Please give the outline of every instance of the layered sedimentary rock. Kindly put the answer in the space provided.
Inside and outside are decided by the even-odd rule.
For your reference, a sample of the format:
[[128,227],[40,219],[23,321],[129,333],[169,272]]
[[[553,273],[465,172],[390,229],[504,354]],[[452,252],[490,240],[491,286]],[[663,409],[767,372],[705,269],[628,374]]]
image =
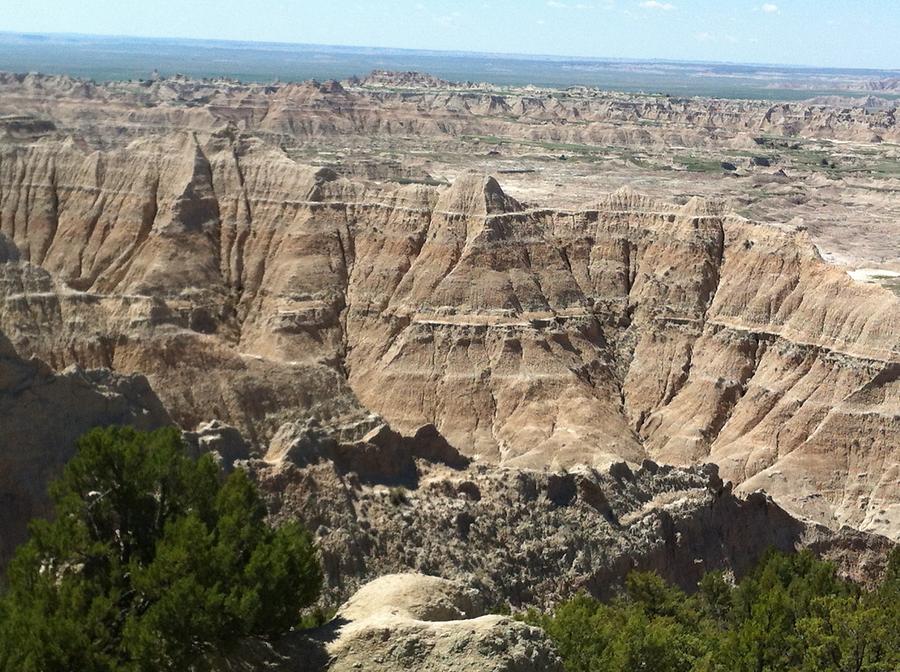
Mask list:
[[355,182],[326,169],[303,166],[258,140],[228,131],[207,135],[188,133],[138,140],[121,149],[99,152],[73,142],[10,147],[0,154],[0,232],[6,263],[0,264],[0,326],[21,353],[37,355],[58,369],[72,363],[146,375],[174,419],[187,429],[214,416],[239,428],[261,453],[286,424],[311,417],[343,437],[359,438],[384,418],[403,435],[429,424],[452,446],[469,457],[504,466],[560,468],[580,464],[601,468],[616,461],[717,462],[724,476],[748,491],[763,487],[787,507],[822,522],[898,534],[898,388],[900,301],[885,289],[853,282],[843,270],[823,263],[802,228],[753,224],[698,198],[678,207],[621,190],[575,212],[535,208],[510,199],[493,178],[465,173],[448,188]]
[[[312,409],[320,418],[359,414],[340,370],[319,355],[335,351],[305,352],[303,342],[293,345],[297,358],[276,345],[280,332],[290,333],[290,316],[268,300],[269,287],[259,288],[264,278],[281,283],[278,271],[267,271],[280,203],[265,206],[266,166],[262,161],[247,179],[262,180],[257,207],[274,209],[269,226],[251,230],[242,175],[228,143],[216,157],[215,177],[229,196],[221,201],[214,193],[213,168],[193,136],[186,135],[164,144],[137,145],[113,154],[87,153],[73,146],[16,150],[0,159],[3,184],[2,233],[10,261],[0,267],[5,304],[1,326],[17,345],[60,369],[71,363],[147,374],[177,420],[187,429],[212,417],[228,419],[255,441],[264,440],[263,428],[277,427],[284,409]],[[302,169],[288,175],[289,188],[316,188],[315,171]],[[273,337],[257,348],[254,333],[271,329]]]
[[174,127],[209,132],[228,126],[276,138],[309,139],[338,136],[383,136],[458,137],[465,134],[600,145],[730,146],[736,143],[753,148],[752,136],[769,135],[871,142],[900,140],[896,106],[877,109],[861,104],[774,103],[766,101],[684,98],[604,92],[591,89],[543,90],[532,87],[497,89],[488,85],[458,85],[414,73],[377,73],[364,81],[245,84],[231,80],[192,80],[180,77],[149,81],[96,83],[62,76],[0,74],[0,115],[26,116],[55,124],[60,130],[75,129],[99,145],[107,146]]

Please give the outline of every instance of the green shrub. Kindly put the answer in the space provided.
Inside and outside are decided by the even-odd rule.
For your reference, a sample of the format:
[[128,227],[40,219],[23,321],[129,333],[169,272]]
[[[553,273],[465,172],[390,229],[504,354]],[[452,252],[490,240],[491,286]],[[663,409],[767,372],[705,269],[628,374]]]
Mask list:
[[92,430],[78,441],[78,453],[50,489],[56,512],[52,521],[33,521],[30,540],[19,548],[9,568],[7,584],[0,605],[0,670],[12,672],[104,672],[197,669],[207,652],[224,649],[244,637],[274,638],[297,624],[302,609],[315,601],[321,586],[321,572],[310,534],[294,523],[274,530],[265,523],[266,508],[253,482],[240,468],[225,478],[211,458],[190,459],[185,455],[179,432],[171,427],[146,434],[124,427]]
[[836,577],[833,567],[805,552],[793,555],[769,553],[752,573],[734,587],[721,573],[706,573],[692,597],[651,573],[632,573],[626,580],[624,595],[605,603],[582,594],[565,602],[548,615],[532,610],[518,617],[544,629],[556,645],[568,672],[628,672],[647,669],[657,672],[894,672],[900,669],[900,550],[895,549],[885,577],[878,590],[867,592]]

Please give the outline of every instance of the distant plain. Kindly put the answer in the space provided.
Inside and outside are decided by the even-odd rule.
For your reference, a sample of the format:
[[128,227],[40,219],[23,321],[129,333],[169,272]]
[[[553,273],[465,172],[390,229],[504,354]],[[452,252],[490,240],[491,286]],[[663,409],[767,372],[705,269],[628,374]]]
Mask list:
[[[521,86],[530,84],[547,87],[590,86],[608,90],[690,96],[776,100],[795,100],[828,95],[847,95],[848,91],[860,91],[863,82],[900,76],[899,71],[807,68],[791,66],[661,61],[641,61],[409,50],[293,44],[50,34],[0,33],[0,70],[70,75],[99,81],[148,78],[156,70],[162,75],[184,74],[193,77],[223,77],[255,82],[342,79],[377,69],[426,72],[451,81],[490,82],[499,86]],[[899,98],[897,93],[879,92],[880,97]]]

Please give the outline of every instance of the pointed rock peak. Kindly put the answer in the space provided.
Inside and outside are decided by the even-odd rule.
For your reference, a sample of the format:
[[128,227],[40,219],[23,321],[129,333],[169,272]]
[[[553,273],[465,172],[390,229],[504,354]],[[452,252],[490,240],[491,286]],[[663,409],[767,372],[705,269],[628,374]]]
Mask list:
[[390,200],[395,205],[401,207],[407,207],[433,210],[436,206],[438,198],[438,192],[433,186],[417,183],[401,185],[392,195]]
[[333,94],[344,93],[345,91],[340,82],[333,80],[328,80],[318,86],[318,90],[322,93]]
[[619,211],[653,209],[656,203],[651,199],[637,192],[630,185],[625,185],[610,194],[599,202],[598,207],[602,210]]
[[688,217],[709,216],[717,216],[722,214],[722,203],[715,201],[711,201],[698,196],[693,196],[681,207],[681,214]]
[[506,212],[513,212],[521,209],[521,205],[514,199],[506,195],[495,178],[475,172],[466,171],[458,176],[449,189],[442,193],[438,206],[439,210],[450,212],[477,215],[498,214]]
[[156,139],[146,138],[140,138],[129,144],[128,149],[158,154],[164,161],[179,162],[189,165],[205,155],[200,141],[194,132],[173,132]]
[[79,143],[72,134],[67,134],[61,145],[63,150],[82,149],[85,143],[83,141]]
[[178,152],[173,152],[171,156],[175,163],[175,169],[171,172],[173,179],[173,184],[182,185],[178,192],[185,197],[192,196],[198,188],[207,187],[211,189],[211,171],[208,159],[195,133],[188,133],[178,135]]

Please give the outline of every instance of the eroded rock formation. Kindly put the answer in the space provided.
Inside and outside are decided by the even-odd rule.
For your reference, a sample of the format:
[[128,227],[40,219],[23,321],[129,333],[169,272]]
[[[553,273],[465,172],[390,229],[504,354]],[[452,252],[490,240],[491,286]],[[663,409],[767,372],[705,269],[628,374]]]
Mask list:
[[614,461],[713,462],[746,493],[762,487],[789,509],[831,526],[847,525],[898,535],[898,445],[900,390],[900,301],[885,289],[853,282],[843,270],[823,263],[802,229],[751,223],[697,198],[682,207],[654,201],[623,189],[577,212],[526,207],[505,194],[495,179],[466,173],[447,188],[358,182],[296,163],[264,143],[227,132],[205,136],[188,133],[138,141],[110,152],[50,143],[8,148],[0,155],[0,231],[6,263],[0,264],[0,326],[21,353],[37,356],[59,369],[73,363],[146,375],[173,418],[188,430],[214,416],[237,427],[261,453],[285,424],[312,417],[339,435],[358,439],[384,419],[404,435],[430,423],[459,452],[489,463],[523,467],[605,466]]
[[0,114],[33,117],[53,122],[59,129],[76,129],[101,146],[175,127],[210,132],[227,125],[267,136],[309,139],[337,136],[415,135],[422,137],[457,137],[467,134],[526,138],[533,140],[601,145],[744,146],[752,148],[754,135],[815,137],[848,141],[897,141],[900,137],[896,107],[872,109],[863,104],[833,106],[814,102],[776,103],[766,101],[706,99],[614,93],[576,87],[560,91],[529,87],[498,89],[489,85],[453,84],[419,73],[375,73],[363,80],[269,84],[246,84],[231,80],[194,80],[178,77],[132,82],[94,83],[62,76],[0,74]]
[[504,616],[486,615],[483,601],[477,591],[461,583],[414,573],[385,575],[362,587],[340,607],[333,622],[312,632],[292,633],[272,645],[255,642],[249,643],[222,667],[226,669],[253,669],[292,670],[342,672],[362,669],[383,672],[410,670],[449,672],[489,669],[501,672],[562,672],[562,663],[548,638],[538,629]]
[[[308,430],[303,433],[304,452],[276,462],[257,460],[247,464],[266,494],[274,523],[302,518],[315,533],[326,575],[325,604],[338,604],[364,582],[387,573],[412,571],[472,582],[488,605],[549,606],[581,589],[602,597],[612,596],[631,569],[652,570],[691,591],[705,571],[724,570],[739,577],[752,568],[767,549],[794,550],[807,547],[835,562],[841,572],[866,583],[879,575],[892,542],[885,538],[844,528],[838,531],[794,518],[762,492],[739,498],[713,465],[677,468],[646,461],[638,468],[619,461],[602,470],[581,466],[562,472],[524,470],[461,462],[450,453],[424,458],[403,459],[402,447],[382,434],[327,450],[313,451],[310,447],[329,440]],[[332,458],[334,454],[359,456],[354,460]],[[421,438],[411,444],[428,445]]]

